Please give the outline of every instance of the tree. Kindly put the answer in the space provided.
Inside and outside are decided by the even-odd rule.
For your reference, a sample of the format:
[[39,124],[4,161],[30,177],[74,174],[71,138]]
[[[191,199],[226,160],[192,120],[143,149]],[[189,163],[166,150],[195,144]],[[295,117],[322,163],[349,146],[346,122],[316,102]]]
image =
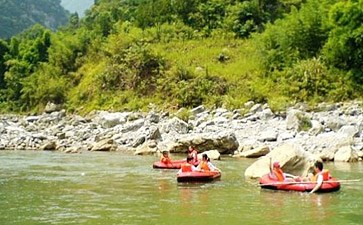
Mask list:
[[329,22],[332,27],[328,40],[324,47],[323,53],[328,63],[338,68],[348,72],[355,84],[362,85],[363,83],[363,27],[363,0],[351,0],[353,1],[339,2],[333,6],[330,12]]
[[6,71],[5,59],[5,55],[8,53],[9,49],[8,45],[5,41],[0,39],[0,89],[4,88],[5,86],[4,75]]

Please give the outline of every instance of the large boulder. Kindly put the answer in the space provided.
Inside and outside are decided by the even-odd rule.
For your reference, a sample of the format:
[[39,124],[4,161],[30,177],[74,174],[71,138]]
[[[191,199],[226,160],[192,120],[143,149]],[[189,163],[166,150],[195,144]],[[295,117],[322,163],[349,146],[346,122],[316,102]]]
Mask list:
[[208,158],[212,159],[213,160],[220,160],[220,154],[218,150],[208,150],[210,151],[206,151],[198,154],[198,159],[201,160],[202,160],[202,156],[203,154],[207,154]]
[[117,125],[126,123],[128,118],[131,114],[131,112],[117,112],[111,113],[106,111],[102,111],[98,113],[93,120],[94,123],[101,124],[101,126],[104,128],[111,128]]
[[116,151],[117,149],[117,145],[114,140],[110,138],[105,138],[107,139],[100,140],[99,142],[95,143],[91,149],[91,151]]
[[226,132],[220,132],[218,133],[208,133],[188,135],[180,137],[177,141],[173,143],[168,145],[166,150],[176,153],[185,153],[190,145],[195,145],[199,151],[204,151],[214,149],[218,150],[222,154],[233,154],[234,151],[238,149],[239,144],[234,133]]
[[161,132],[164,133],[168,133],[175,132],[179,134],[187,134],[189,130],[189,124],[184,121],[176,117],[166,121],[161,127]]
[[157,142],[156,144],[155,140],[150,140],[137,147],[137,148],[134,154],[137,155],[153,155],[157,153],[159,149],[158,150]]
[[251,158],[257,158],[265,155],[269,153],[270,151],[270,147],[268,146],[260,146],[260,147],[253,149],[241,152],[239,154],[240,157]]
[[358,161],[359,158],[357,152],[348,145],[344,146],[343,146],[340,148],[338,150],[335,154],[334,159],[334,161],[349,162],[354,162]]
[[312,168],[315,161],[319,160],[321,159],[303,150],[301,146],[297,145],[289,144],[285,144],[278,147],[273,150],[265,156],[260,158],[244,171],[247,178],[259,178],[264,175],[270,172],[270,166],[272,162],[278,161],[281,166],[283,171],[290,174],[302,176],[306,176],[310,168]]
[[51,151],[56,150],[57,145],[55,141],[53,140],[49,140],[51,141],[46,141],[40,148],[40,150]]

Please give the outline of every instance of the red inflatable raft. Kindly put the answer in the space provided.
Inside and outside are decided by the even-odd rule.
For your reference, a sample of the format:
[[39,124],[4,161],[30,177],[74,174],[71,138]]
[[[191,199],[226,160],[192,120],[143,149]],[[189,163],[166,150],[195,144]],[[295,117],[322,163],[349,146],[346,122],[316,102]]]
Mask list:
[[[153,163],[153,168],[160,169],[179,169],[181,168],[181,164],[185,163],[186,161],[186,159],[181,159],[183,160],[172,160],[172,164],[166,164],[159,161]],[[194,164],[196,167],[199,163],[199,161]]]
[[[317,182],[279,182],[270,178],[271,177],[267,174],[260,178],[260,182],[261,188],[276,190],[294,191],[305,192],[309,192],[315,187],[316,183]],[[340,188],[340,182],[335,179],[336,178],[332,178],[326,181],[323,181],[323,183],[319,190],[317,192],[323,193],[324,192],[331,192],[338,191]]]
[[177,181],[180,182],[209,182],[220,178],[221,177],[221,173],[217,171],[210,171],[204,172],[198,171],[195,171],[191,172],[183,172],[179,174],[177,174]]

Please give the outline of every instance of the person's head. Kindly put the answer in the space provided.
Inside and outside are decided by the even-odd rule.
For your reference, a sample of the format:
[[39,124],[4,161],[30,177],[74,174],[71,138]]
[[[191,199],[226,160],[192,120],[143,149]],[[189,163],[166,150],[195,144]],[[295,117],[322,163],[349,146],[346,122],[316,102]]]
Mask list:
[[279,162],[274,162],[273,164],[273,168],[277,168],[276,169],[280,168],[280,166]]
[[187,160],[187,163],[190,163],[193,159],[193,157],[188,156],[186,160]]
[[316,161],[314,164],[314,168],[319,170],[320,171],[324,170],[323,169],[323,163],[320,161]]
[[203,154],[202,157],[203,162],[204,161],[208,161],[208,155],[207,154]]
[[190,145],[188,149],[189,152],[191,152],[195,149],[194,145]]
[[167,151],[163,151],[162,154],[165,158],[166,157],[169,155],[169,152]]

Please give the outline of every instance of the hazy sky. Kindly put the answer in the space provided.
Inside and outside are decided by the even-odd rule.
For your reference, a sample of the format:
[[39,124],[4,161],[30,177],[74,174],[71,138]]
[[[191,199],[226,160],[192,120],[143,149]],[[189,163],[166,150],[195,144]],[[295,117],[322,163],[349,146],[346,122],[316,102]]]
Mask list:
[[72,13],[77,12],[81,18],[84,14],[85,10],[89,9],[94,3],[94,0],[61,0],[61,5],[66,9]]

